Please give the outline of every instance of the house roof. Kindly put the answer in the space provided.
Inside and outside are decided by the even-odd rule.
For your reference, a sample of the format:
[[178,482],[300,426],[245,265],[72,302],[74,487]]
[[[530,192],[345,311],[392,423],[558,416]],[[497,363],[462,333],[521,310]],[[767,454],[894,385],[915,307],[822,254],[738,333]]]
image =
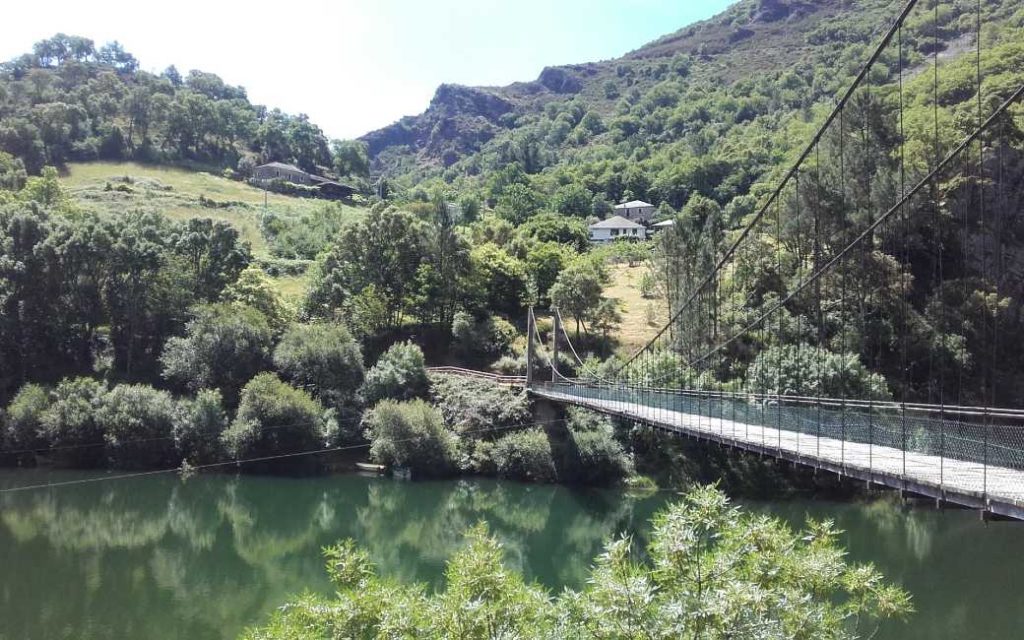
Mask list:
[[614,216],[594,224],[590,225],[589,229],[608,229],[612,228],[619,229],[637,229],[644,228],[643,225],[634,222],[620,216]]
[[639,200],[635,200],[629,202],[623,203],[616,205],[615,209],[637,208],[646,207],[652,207],[655,205]]
[[307,173],[299,168],[291,164],[284,163],[278,162],[272,162],[264,164],[256,168],[263,168],[267,167],[279,169],[283,169],[303,173]]
[[669,227],[675,225],[675,220],[669,219],[670,220],[665,220],[661,222],[656,223],[652,226],[659,228]]

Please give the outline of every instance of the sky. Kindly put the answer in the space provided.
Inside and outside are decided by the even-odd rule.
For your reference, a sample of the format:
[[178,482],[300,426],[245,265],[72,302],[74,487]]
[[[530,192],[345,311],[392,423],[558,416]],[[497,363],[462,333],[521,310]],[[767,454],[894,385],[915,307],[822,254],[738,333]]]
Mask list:
[[217,74],[230,84],[245,86],[251,101],[295,114],[305,113],[331,137],[353,138],[424,110],[438,85],[444,82],[478,86],[497,86],[535,79],[544,66],[595,61],[617,57],[659,37],[723,11],[733,0],[282,0],[178,0],[150,5],[146,0],[38,0],[5,6],[0,24],[0,59],[6,60],[31,50],[32,43],[60,32],[92,38],[98,45],[115,39],[138,58],[142,69],[158,72],[173,63],[183,74],[193,68]]

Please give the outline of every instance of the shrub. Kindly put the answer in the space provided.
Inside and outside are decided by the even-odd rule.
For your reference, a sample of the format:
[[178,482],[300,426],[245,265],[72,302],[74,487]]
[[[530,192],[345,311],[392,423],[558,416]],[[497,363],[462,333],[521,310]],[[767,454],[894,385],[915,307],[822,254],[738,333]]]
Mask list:
[[631,458],[614,436],[613,427],[606,418],[599,418],[601,423],[597,428],[576,426],[570,420],[569,429],[569,439],[566,460],[563,468],[573,481],[589,485],[613,484],[634,474],[634,466]]
[[728,638],[825,638],[847,640],[871,634],[870,623],[903,618],[913,610],[908,593],[886,581],[873,567],[848,563],[832,523],[808,522],[804,531],[795,532],[779,519],[743,512],[713,487],[694,489],[656,516],[647,549],[636,549],[627,535],[607,542],[579,591],[568,589],[555,597],[503,564],[504,549],[481,523],[467,532],[467,543],[448,561],[442,590],[380,577],[367,554],[348,540],[323,551],[334,590],[330,596],[308,593],[276,611],[267,625],[242,635],[248,640],[281,640],[311,637],[363,638],[396,637],[436,640],[443,638],[705,638],[713,640]]
[[210,304],[193,309],[194,318],[187,324],[185,337],[171,337],[166,344],[161,359],[164,378],[178,381],[194,392],[204,388],[219,388],[229,403],[233,403],[241,386],[267,365],[272,339],[271,327],[263,313],[249,307],[226,304]]
[[748,369],[745,383],[749,393],[756,393],[822,397],[846,397],[860,399],[886,400],[892,398],[883,376],[869,371],[855,353],[840,354],[821,350],[806,344],[795,345],[772,346],[760,352]]
[[464,312],[457,312],[453,320],[452,331],[456,350],[464,357],[468,358],[481,357],[490,360],[507,353],[518,334],[514,326],[503,318],[490,316],[480,319],[476,318],[471,314]]
[[434,374],[431,378],[431,395],[435,405],[439,407],[446,424],[461,435],[471,435],[475,437],[486,437],[487,431],[492,430],[500,434],[517,425],[523,425],[531,420],[528,398],[523,390],[507,387],[484,380],[472,380],[456,376]]
[[324,411],[322,405],[307,393],[290,386],[271,373],[261,373],[255,377],[244,387],[235,420],[223,434],[222,441],[228,453],[235,458],[262,456],[313,450],[323,448],[331,436],[324,420]]
[[62,380],[51,394],[51,403],[42,416],[42,435],[49,445],[58,450],[53,454],[59,464],[92,466],[102,461],[103,432],[96,420],[97,411],[102,404],[105,388],[103,384],[93,379],[84,377]]
[[18,392],[7,407],[3,442],[8,450],[38,449],[46,446],[46,442],[41,433],[43,416],[51,403],[50,392],[45,388],[36,384],[26,384]]
[[416,474],[431,476],[443,475],[453,469],[456,452],[457,439],[446,427],[439,411],[423,400],[416,399],[405,402],[397,402],[393,400],[383,400],[367,413],[364,419],[367,438],[371,441],[370,456],[379,463],[392,466],[408,467]]
[[551,446],[546,433],[541,428],[533,428],[506,435],[495,441],[491,454],[494,465],[499,476],[511,479],[548,483],[556,481],[557,477]]
[[367,405],[373,405],[385,398],[404,400],[425,396],[429,387],[429,383],[423,354],[420,348],[411,342],[393,344],[367,373],[361,393]]
[[180,400],[174,416],[172,432],[176,449],[181,457],[192,463],[200,464],[214,461],[220,458],[223,450],[221,437],[228,424],[228,420],[222,406],[222,397],[218,390],[201,390],[194,399],[187,398]]
[[176,403],[169,393],[146,385],[117,385],[103,396],[95,418],[97,425],[103,432],[108,456],[113,466],[125,468],[151,468],[176,463],[172,437],[172,430]]
[[495,371],[504,375],[526,375],[527,363],[525,355],[520,356],[503,356],[493,363],[491,368]]
[[361,350],[359,345],[344,326],[329,324],[294,325],[285,333],[273,354],[273,361],[278,371],[295,384],[311,391],[326,404],[337,406],[351,402],[363,381],[365,374]]

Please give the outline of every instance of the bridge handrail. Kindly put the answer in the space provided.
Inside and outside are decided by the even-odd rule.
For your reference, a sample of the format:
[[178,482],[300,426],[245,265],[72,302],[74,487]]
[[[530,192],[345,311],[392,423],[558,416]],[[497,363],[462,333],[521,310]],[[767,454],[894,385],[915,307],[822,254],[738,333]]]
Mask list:
[[513,386],[520,386],[525,385],[526,380],[525,376],[501,374],[476,370],[453,366],[427,367],[428,373],[453,375],[491,381],[499,384],[503,384]]
[[[945,415],[979,416],[990,418],[1008,418],[1024,420],[1024,410],[1000,407],[985,407],[958,405],[939,405],[923,403],[904,403],[892,401],[793,395],[690,389],[682,389],[667,387],[649,387],[622,384],[616,386],[628,391],[661,393],[695,397],[707,397],[741,399],[750,402],[779,402],[853,408],[867,408],[875,410],[905,411],[915,413],[929,413]],[[536,383],[548,385],[580,386],[594,388],[610,388],[614,385],[597,383],[586,379],[572,379],[561,376],[566,382],[557,383]]]

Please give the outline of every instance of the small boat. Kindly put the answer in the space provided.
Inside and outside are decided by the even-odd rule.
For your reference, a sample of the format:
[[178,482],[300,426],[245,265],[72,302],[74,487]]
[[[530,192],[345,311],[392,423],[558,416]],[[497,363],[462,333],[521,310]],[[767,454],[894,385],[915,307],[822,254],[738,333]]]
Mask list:
[[383,474],[386,470],[385,466],[383,465],[376,464],[364,462],[357,462],[356,467],[359,471],[376,473],[377,474]]

